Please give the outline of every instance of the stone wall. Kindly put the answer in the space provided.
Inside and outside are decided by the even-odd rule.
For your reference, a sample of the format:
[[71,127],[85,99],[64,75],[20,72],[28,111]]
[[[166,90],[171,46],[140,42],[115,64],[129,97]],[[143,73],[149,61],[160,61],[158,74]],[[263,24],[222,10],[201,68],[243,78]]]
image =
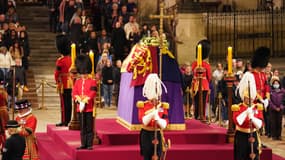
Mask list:
[[140,17],[149,17],[150,14],[152,14],[156,13],[157,9],[157,1],[155,0],[140,0],[139,2],[138,0],[138,5]]
[[205,22],[206,24],[205,18],[205,14],[198,13],[196,14],[178,14],[179,21],[176,30],[176,34],[178,38],[178,42],[179,41],[183,42],[181,44],[177,44],[177,50],[178,54],[177,55],[177,59],[179,64],[182,64],[186,62],[190,62],[190,63],[195,60],[196,51],[195,50],[196,45],[198,41],[205,38],[206,33]]

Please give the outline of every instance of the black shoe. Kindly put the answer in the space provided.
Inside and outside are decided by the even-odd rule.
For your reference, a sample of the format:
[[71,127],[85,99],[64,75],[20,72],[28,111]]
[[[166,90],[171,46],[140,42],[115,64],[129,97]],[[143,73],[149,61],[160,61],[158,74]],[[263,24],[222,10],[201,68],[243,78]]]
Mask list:
[[64,126],[64,124],[62,123],[58,123],[57,122],[56,127]]
[[81,146],[76,148],[78,150],[87,149],[87,147],[85,146]]

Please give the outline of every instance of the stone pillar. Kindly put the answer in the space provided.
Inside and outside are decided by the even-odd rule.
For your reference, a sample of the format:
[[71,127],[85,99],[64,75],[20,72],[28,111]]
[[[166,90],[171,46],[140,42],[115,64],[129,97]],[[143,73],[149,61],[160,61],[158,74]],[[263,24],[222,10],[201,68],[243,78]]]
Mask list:
[[155,14],[157,11],[157,0],[142,0],[138,1],[138,8],[140,16],[141,17],[149,17],[150,14]]
[[176,29],[176,33],[178,40],[179,41],[183,43],[177,43],[177,59],[179,64],[182,64],[187,61],[191,63],[191,62],[195,60],[196,50],[196,46],[199,40],[206,38],[206,14],[200,13],[191,14],[178,14],[178,20],[179,18],[178,24]]

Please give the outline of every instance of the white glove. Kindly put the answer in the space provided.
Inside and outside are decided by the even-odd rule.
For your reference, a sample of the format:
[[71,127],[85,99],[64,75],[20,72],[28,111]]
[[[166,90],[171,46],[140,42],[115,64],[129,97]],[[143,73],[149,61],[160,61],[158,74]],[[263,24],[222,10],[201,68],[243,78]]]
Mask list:
[[262,102],[264,106],[264,107],[266,110],[269,104],[269,100],[268,99],[264,99]]
[[155,116],[158,112],[157,110],[153,110],[153,111],[144,116],[143,115],[142,121],[144,125],[148,125],[148,124]]
[[248,118],[251,119],[255,118],[254,117],[254,113],[250,113],[249,115],[248,113]]
[[82,112],[83,111],[85,107],[85,103],[83,102],[79,102],[79,111]]
[[154,120],[159,121],[157,120],[161,119],[159,115],[158,109],[156,109],[154,113]]
[[253,116],[254,117],[251,117],[252,122],[257,129],[260,129],[262,126],[262,120],[259,119]]
[[247,110],[246,110],[248,115],[253,114],[254,113],[253,108],[253,106],[249,107],[248,106]]
[[163,129],[166,128],[167,123],[166,120],[160,118],[160,119],[157,120],[157,125],[158,123],[159,127]]

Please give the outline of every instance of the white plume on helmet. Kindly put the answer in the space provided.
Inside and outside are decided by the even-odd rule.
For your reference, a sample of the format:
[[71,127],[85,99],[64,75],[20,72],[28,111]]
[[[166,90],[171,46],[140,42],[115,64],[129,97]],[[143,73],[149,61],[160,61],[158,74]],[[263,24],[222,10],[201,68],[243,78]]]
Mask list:
[[165,91],[166,94],[167,92],[167,90],[165,86],[156,73],[151,73],[151,75],[150,73],[146,79],[145,83],[143,87],[143,96],[150,100],[153,99],[159,99],[162,94],[162,89],[161,85],[162,85]]
[[248,98],[249,90],[250,87],[250,95],[251,99],[255,99],[257,95],[256,85],[254,75],[252,73],[248,72],[246,72],[242,77],[242,79],[241,79],[236,91],[236,93],[238,89],[240,97],[243,101],[245,96],[247,96]]

